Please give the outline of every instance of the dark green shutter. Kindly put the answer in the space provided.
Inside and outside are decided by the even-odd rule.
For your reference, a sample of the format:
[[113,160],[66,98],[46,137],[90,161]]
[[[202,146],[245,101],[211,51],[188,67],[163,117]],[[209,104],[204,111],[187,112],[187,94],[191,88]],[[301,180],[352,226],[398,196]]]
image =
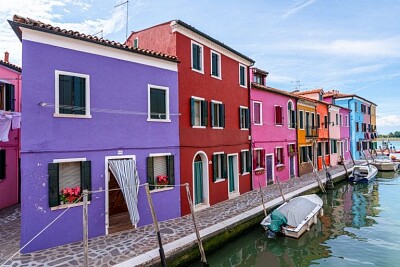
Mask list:
[[6,150],[0,150],[0,180],[2,180],[6,178]]
[[250,156],[250,152],[249,150],[246,154],[247,162],[247,172],[251,172],[252,168],[251,167],[252,161]]
[[227,156],[226,154],[222,154],[221,156],[220,154],[221,158],[222,174],[222,178],[227,178]]
[[199,50],[197,45],[196,44],[192,44],[192,63],[193,65],[191,66],[195,69],[199,69],[198,62],[198,50]]
[[15,94],[14,85],[10,84],[6,84],[6,102],[6,106],[5,110],[10,111],[15,111]]
[[220,125],[218,126],[222,127],[225,127],[225,106],[224,104],[220,104],[219,106],[220,110],[220,115],[219,113],[220,117]]
[[153,157],[147,157],[147,180],[150,189],[154,189],[154,183],[155,185],[154,178],[154,162]]
[[218,162],[218,155],[213,155],[212,159],[213,165],[213,180],[214,182],[217,180],[218,172],[217,174],[218,168],[217,169],[218,164],[217,166]]
[[48,183],[49,187],[49,205],[50,207],[54,207],[59,205],[59,167],[58,169],[59,164],[57,163],[49,163],[48,166],[48,174],[49,178]]
[[171,156],[167,156],[167,172],[169,183],[169,185],[173,185],[175,184],[174,169],[174,157],[172,154]]
[[214,103],[211,102],[210,106],[211,110],[211,125],[212,127],[217,126],[219,125],[215,125],[214,122],[214,117],[215,113],[214,115],[215,112],[214,107]]
[[190,100],[191,117],[191,126],[194,126],[195,124],[195,114],[194,107],[195,101],[192,97]]
[[246,152],[241,152],[240,155],[241,155],[240,164],[241,174],[243,174],[245,172],[244,167],[244,163],[246,160]]
[[206,126],[207,128],[208,122],[208,102],[204,100],[204,101],[200,102],[202,103],[202,115],[201,119],[202,123],[201,124],[202,126]]
[[248,129],[250,128],[250,114],[249,109],[245,109],[245,113],[246,117],[245,122],[245,128]]
[[[85,189],[89,191],[91,191],[91,161],[85,161],[81,162],[81,187],[82,191]],[[90,202],[91,198],[91,194],[88,195],[88,199]]]

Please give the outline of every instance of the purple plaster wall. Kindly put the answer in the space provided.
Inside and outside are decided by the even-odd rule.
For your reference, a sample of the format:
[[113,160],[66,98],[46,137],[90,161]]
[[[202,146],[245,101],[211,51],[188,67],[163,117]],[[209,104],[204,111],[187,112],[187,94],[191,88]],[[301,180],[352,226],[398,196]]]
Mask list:
[[[21,158],[22,190],[21,247],[64,210],[51,211],[48,204],[48,174],[47,167],[54,159],[71,158],[86,158],[92,162],[92,190],[105,189],[105,156],[118,156],[118,150],[123,150],[123,155],[135,155],[141,184],[147,182],[146,159],[150,153],[170,153],[175,156],[175,183],[180,184],[179,161],[178,89],[177,72],[162,69],[154,67],[23,40],[23,49],[24,88],[22,97],[23,115]],[[91,119],[53,118],[54,107],[42,107],[37,103],[44,102],[54,105],[55,70],[86,74],[90,74],[90,83]],[[82,206],[70,209],[54,224],[22,251],[28,252],[82,240]],[[170,113],[171,122],[147,122],[148,84],[164,86],[169,87]],[[179,188],[162,192],[152,193],[157,216],[160,221],[180,216],[180,199]],[[105,235],[105,193],[94,194],[89,209],[89,237]],[[150,224],[152,220],[144,190],[142,186],[139,193],[139,210],[141,218],[139,226]],[[116,112],[110,113],[95,111],[95,109],[121,110],[135,112],[139,114],[123,114]]]

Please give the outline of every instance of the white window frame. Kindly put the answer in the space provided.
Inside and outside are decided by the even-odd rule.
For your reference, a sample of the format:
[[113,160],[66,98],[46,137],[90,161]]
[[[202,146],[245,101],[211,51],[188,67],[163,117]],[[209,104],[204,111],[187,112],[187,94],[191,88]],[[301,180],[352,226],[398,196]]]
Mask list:
[[[198,72],[199,73],[204,74],[204,46],[199,43],[192,40],[191,41],[191,67],[192,71]],[[198,70],[194,68],[193,67],[193,44],[198,45],[201,49],[200,64],[201,68],[202,69]]]
[[[242,126],[243,126],[247,126],[245,125],[246,124],[242,125],[242,122],[240,122],[240,129],[242,130],[244,130],[248,131],[250,127],[250,120],[249,123],[249,128],[242,128]],[[244,109],[248,110],[248,112],[250,112],[248,107],[242,106],[239,107],[243,110]],[[251,118],[248,119],[251,120]],[[249,116],[250,118],[250,113]],[[240,120],[240,117],[239,118]],[[245,119],[246,121],[246,118]]]
[[348,127],[349,127],[349,122],[348,117],[350,116],[346,115],[345,116],[345,122],[346,120],[345,124],[346,122],[345,126]]
[[349,139],[346,138],[345,141],[345,152],[348,152],[349,150]]
[[[244,160],[245,162],[244,168],[243,166],[244,172],[241,174],[244,175],[250,174],[251,173],[246,171],[247,167],[250,167],[250,171],[251,169],[251,165],[249,166],[247,166],[247,161],[246,159]],[[250,157],[249,161],[250,160],[251,162],[251,154],[249,149],[244,149],[246,150],[241,150],[241,160],[243,160],[243,156],[242,157],[243,153],[242,155],[243,152],[248,152],[248,157]],[[243,165],[243,161],[241,163],[242,167]]]
[[[243,64],[239,63],[239,85],[240,87],[247,88],[247,66]],[[240,68],[243,67],[244,67],[244,85],[241,85],[240,82]]]
[[262,102],[258,101],[253,101],[253,120],[255,117],[255,109],[254,107],[255,103],[260,104],[260,123],[255,123],[255,121],[252,123],[255,125],[263,125],[262,106]]
[[[222,105],[223,103],[223,102],[215,100],[211,100],[211,105],[215,104]],[[224,127],[218,126],[213,126],[213,121],[211,121],[211,125],[212,129],[224,129]],[[221,121],[219,121],[219,109],[218,111],[218,124],[221,124]],[[215,108],[214,110],[214,118],[215,116]],[[210,109],[210,114],[211,112],[211,107]]]
[[[218,157],[217,161],[219,173],[218,176],[222,176],[222,158],[219,156],[224,154],[226,153],[222,152],[214,152],[213,155],[216,155],[220,157]],[[226,180],[226,178],[223,178],[219,177],[215,179],[214,183],[217,183],[222,182]]]
[[[53,117],[66,118],[92,118],[91,114],[90,113],[90,75],[86,74],[76,73],[57,70],[55,70],[55,110],[53,116]],[[59,113],[59,76],[61,75],[65,75],[78,77],[83,78],[85,78],[85,105],[86,113],[85,115],[77,114],[65,114]]]
[[[254,148],[254,150],[253,150],[255,154],[256,156],[257,154],[255,153],[258,153],[258,151],[261,151],[265,148]],[[260,162],[260,166],[262,165],[262,161],[266,159],[261,158],[261,152],[260,154],[260,158],[259,156]],[[258,168],[254,169],[254,171],[263,170],[265,169],[261,167]]]
[[283,117],[283,111],[282,111],[283,109],[281,105],[274,105],[274,118],[275,126],[278,127],[283,127],[284,123],[284,116],[282,119],[282,124],[277,124],[277,120],[275,119],[277,119],[276,115],[277,117],[276,111],[276,107],[280,107],[281,109],[281,114]]
[[[282,153],[281,157],[282,155],[281,161],[285,162],[284,158],[283,160],[284,157],[284,153],[283,146],[279,146],[275,147],[276,158],[278,158],[278,152],[277,154],[278,149],[282,149]],[[286,165],[281,163],[276,165],[278,167]]]
[[[205,101],[205,98],[198,97],[194,96],[191,96],[191,99],[194,99],[196,101]],[[192,128],[194,128],[205,129],[206,127],[207,126],[197,125],[193,125]],[[200,123],[201,121],[201,110],[200,112]]]
[[[222,76],[221,61],[222,58],[220,53],[216,52],[212,50],[211,49],[210,58],[210,64],[211,70],[210,68],[211,77],[222,80]],[[212,55],[214,54],[218,56],[218,76],[213,75],[212,72],[213,64],[212,59]]]
[[[293,122],[295,127],[291,127],[292,122],[291,119],[291,115],[289,111],[289,109],[287,109],[287,115],[288,125],[288,129],[292,130],[296,129],[296,125],[297,121]],[[294,104],[292,100],[290,100],[287,102],[287,106],[289,106],[289,103],[291,103],[292,109],[295,113],[295,115],[296,115],[296,110],[294,108]],[[298,116],[296,116],[294,116],[296,117]]]
[[[299,126],[299,129],[304,130],[305,128],[305,121],[304,114],[304,110],[299,110],[299,116],[298,114],[299,124],[298,122]],[[303,125],[301,125],[300,121],[302,118],[303,124]],[[304,126],[302,127],[300,126]]]
[[[169,87],[162,86],[150,84],[148,84],[148,116],[147,121],[152,122],[171,122],[170,118],[169,101]],[[164,119],[155,119],[151,118],[150,114],[151,112],[151,100],[150,102],[151,89],[157,89],[166,91],[165,97],[166,113],[166,118]]]
[[[139,46],[139,37],[136,37],[133,42],[133,46],[134,48],[138,48]],[[135,43],[136,41],[136,45],[135,47]]]

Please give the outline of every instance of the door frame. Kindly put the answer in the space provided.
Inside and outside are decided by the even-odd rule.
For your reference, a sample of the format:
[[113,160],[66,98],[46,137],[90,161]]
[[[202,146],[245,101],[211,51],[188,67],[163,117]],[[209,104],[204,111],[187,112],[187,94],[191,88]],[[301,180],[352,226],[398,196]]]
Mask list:
[[266,187],[268,184],[268,179],[267,174],[268,176],[267,167],[267,156],[272,156],[272,167],[271,165],[272,171],[272,184],[276,183],[275,182],[275,170],[274,165],[275,167],[275,162],[274,153],[268,153],[270,154],[265,154],[265,169]]
[[[289,179],[297,178],[296,177],[296,156],[289,156]],[[292,157],[293,159],[293,168],[294,176],[292,177],[290,173],[290,163],[291,165],[290,160]]]
[[[109,191],[108,193],[109,187],[109,183],[110,179],[109,172],[109,160],[122,159],[132,159],[136,162],[136,155],[122,155],[118,156],[106,156],[105,159],[105,208],[105,235],[108,235],[109,221]],[[133,225],[136,229],[137,225],[137,224]]]
[[[239,180],[239,170],[238,153],[234,153],[230,154],[227,154],[227,165],[228,171],[227,169],[228,187],[228,193],[229,199],[232,198],[236,197],[240,195]],[[235,191],[231,192],[229,192],[229,187],[230,183],[229,178],[229,157],[233,157],[233,170],[235,185]]]
[[[191,166],[192,170],[192,204],[196,212],[197,211],[206,208],[210,206],[209,187],[209,163],[207,155],[204,151],[197,151],[194,155],[193,157]],[[195,199],[194,195],[195,191],[195,181],[194,183],[195,175],[194,164],[196,156],[200,155],[202,163],[203,171],[203,192],[204,202],[200,204],[195,205]]]

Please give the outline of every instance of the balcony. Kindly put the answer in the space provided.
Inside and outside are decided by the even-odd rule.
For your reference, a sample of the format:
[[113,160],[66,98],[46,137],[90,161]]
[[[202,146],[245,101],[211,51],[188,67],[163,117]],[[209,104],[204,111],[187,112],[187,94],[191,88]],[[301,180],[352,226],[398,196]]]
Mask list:
[[317,138],[318,136],[318,129],[315,125],[314,127],[312,126],[307,126],[305,127],[306,133],[306,138]]

